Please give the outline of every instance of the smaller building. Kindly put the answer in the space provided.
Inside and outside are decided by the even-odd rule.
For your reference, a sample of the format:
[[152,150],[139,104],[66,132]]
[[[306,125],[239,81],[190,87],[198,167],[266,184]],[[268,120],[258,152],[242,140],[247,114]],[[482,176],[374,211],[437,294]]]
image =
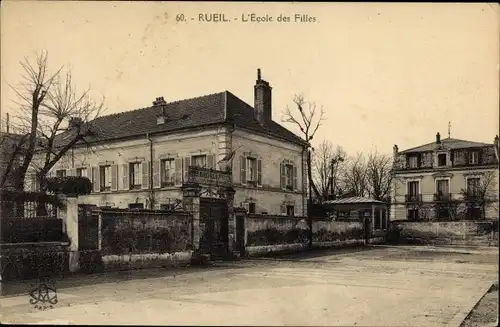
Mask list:
[[389,204],[371,198],[359,197],[350,197],[336,200],[331,200],[324,202],[324,206],[330,213],[332,218],[336,220],[342,220],[349,219],[366,221],[366,218],[370,224],[370,229],[374,232],[387,230],[389,222]]

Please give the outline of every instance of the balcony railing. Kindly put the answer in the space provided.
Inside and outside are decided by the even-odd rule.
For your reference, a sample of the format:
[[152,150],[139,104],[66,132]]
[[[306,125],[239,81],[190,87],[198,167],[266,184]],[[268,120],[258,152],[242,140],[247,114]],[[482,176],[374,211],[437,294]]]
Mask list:
[[451,199],[451,194],[447,193],[438,193],[434,194],[434,201],[439,202],[449,202]]
[[415,203],[422,202],[422,194],[406,194],[405,197],[405,202],[411,203]]

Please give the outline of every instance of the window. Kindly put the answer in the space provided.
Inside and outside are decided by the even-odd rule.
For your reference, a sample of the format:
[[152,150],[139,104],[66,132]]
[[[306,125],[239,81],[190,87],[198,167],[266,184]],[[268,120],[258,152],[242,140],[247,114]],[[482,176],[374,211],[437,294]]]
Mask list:
[[161,161],[161,185],[162,187],[174,185],[175,172],[175,168],[174,159],[166,159]]
[[107,191],[111,189],[111,166],[107,165],[108,166],[101,166],[99,167],[100,171],[99,170],[100,180],[100,191]]
[[467,181],[467,193],[471,195],[477,195],[478,191],[479,193],[480,182],[480,178],[476,177],[472,178],[468,178]]
[[449,181],[447,180],[438,180],[437,183],[437,194],[441,199],[441,197],[443,198],[448,197],[449,193]]
[[418,208],[408,208],[407,213],[407,219],[410,220],[418,220],[419,218],[419,212]]
[[408,190],[407,201],[414,201],[418,200],[419,194],[419,184],[421,184],[417,181],[410,181],[412,182],[408,182]]
[[253,214],[257,213],[256,212],[256,204],[254,203],[249,203],[248,208],[248,213]]
[[64,169],[60,169],[62,170],[56,170],[56,176],[59,177],[65,177],[66,175],[66,170]]
[[206,168],[207,163],[207,159],[206,155],[197,155],[191,157],[191,165],[194,166],[199,167]]
[[438,154],[438,166],[446,166],[447,162],[447,155],[443,153],[444,154]]
[[285,185],[287,190],[293,190],[293,182],[294,178],[293,173],[293,166],[289,164],[286,164],[285,167],[285,171],[286,183]]
[[142,182],[141,167],[141,163],[130,163],[129,166],[129,174],[130,178],[129,181],[130,185],[130,189],[140,189],[141,187]]
[[469,153],[469,164],[478,164],[479,162],[479,156],[477,151],[472,151],[470,152]]
[[287,216],[294,216],[294,205],[287,205],[286,208],[286,212]]
[[412,156],[410,156],[408,160],[409,168],[418,168],[418,156],[414,155]]
[[79,177],[87,177],[87,168],[77,168],[76,171],[76,175]]
[[246,159],[246,168],[247,166],[246,174],[246,178],[247,182],[257,183],[257,160],[254,158],[247,157],[249,158],[247,158]]

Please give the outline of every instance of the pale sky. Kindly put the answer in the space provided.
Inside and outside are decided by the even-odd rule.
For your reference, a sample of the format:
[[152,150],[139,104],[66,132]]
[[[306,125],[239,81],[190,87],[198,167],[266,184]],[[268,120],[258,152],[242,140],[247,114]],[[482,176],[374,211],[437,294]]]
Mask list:
[[[90,85],[95,94],[105,95],[108,114],[149,106],[156,97],[163,96],[167,102],[228,90],[253,106],[253,88],[258,67],[273,88],[273,118],[280,123],[284,107],[293,105],[293,94],[303,93],[306,99],[324,107],[326,120],[315,138],[315,145],[326,138],[349,152],[377,150],[390,154],[395,143],[401,150],[434,141],[436,131],[446,138],[448,122],[452,124],[451,137],[491,143],[499,128],[499,11],[498,4],[292,3],[207,3],[198,2],[176,3],[146,2],[56,2],[2,1],[1,21],[1,105],[3,120],[6,112],[14,113],[14,95],[6,83],[17,84],[20,80],[19,60],[41,50],[48,50],[50,67],[55,69],[62,65],[71,65],[77,85],[82,89]],[[281,14],[291,17],[292,22],[242,23],[241,15],[253,14],[277,18]],[[216,23],[198,22],[198,13],[223,13],[234,21]],[[312,23],[293,22],[296,13],[306,14],[317,19]],[[177,23],[175,19],[181,13],[188,21]],[[294,131],[291,125],[283,124]]]

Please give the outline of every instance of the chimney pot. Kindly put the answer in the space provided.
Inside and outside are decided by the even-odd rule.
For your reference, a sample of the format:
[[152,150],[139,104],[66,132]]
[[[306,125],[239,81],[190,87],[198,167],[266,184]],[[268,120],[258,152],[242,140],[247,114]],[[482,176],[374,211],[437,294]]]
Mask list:
[[260,81],[261,81],[261,72],[260,68],[258,69],[257,70],[257,80]]
[[436,143],[439,144],[441,143],[440,135],[439,131],[436,135]]

